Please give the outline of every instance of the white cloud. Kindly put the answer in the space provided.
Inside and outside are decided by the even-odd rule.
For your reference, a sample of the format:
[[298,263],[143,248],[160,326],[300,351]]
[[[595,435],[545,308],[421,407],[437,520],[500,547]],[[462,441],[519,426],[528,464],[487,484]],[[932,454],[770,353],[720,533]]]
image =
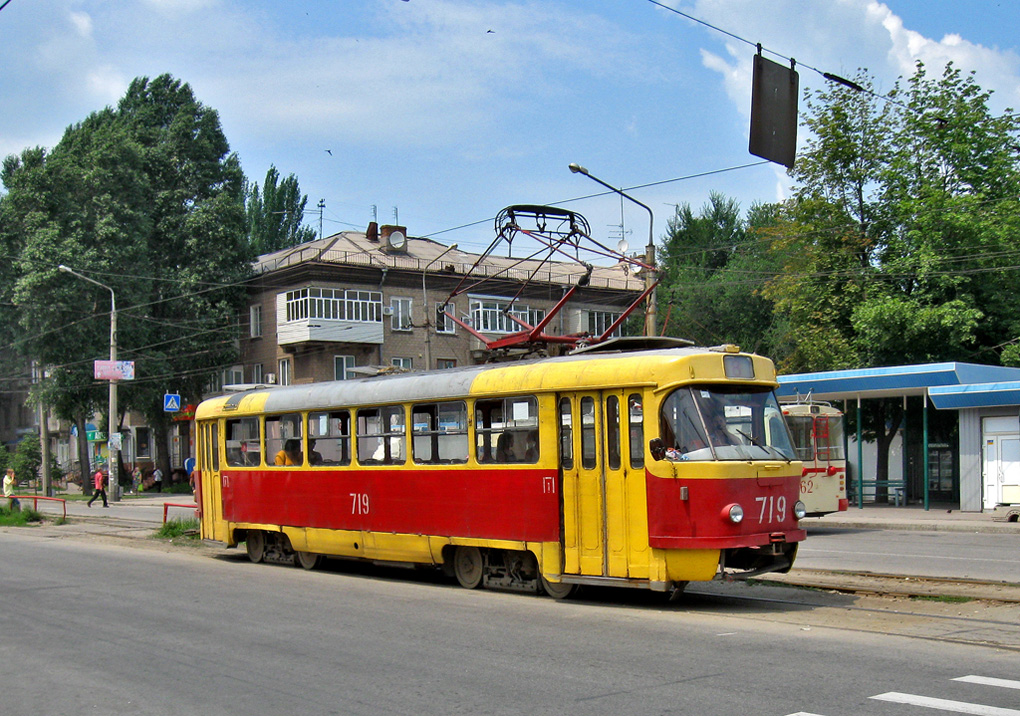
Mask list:
[[[690,13],[752,42],[762,42],[770,59],[782,62],[769,51],[800,60],[801,87],[818,86],[824,80],[812,68],[850,78],[860,68],[865,68],[875,80],[878,91],[891,89],[896,78],[912,76],[917,61],[925,62],[933,76],[939,74],[949,60],[964,72],[975,71],[977,81],[983,88],[991,90],[1006,104],[1015,104],[1020,98],[1020,59],[1015,53],[986,47],[963,39],[957,34],[948,34],[938,41],[905,27],[903,21],[886,4],[872,0],[846,0],[805,3],[798,0],[773,0],[765,12],[757,0],[698,0]],[[727,93],[738,109],[746,115],[749,105],[752,46],[706,31],[713,38],[724,42],[729,58],[707,49],[702,51],[704,65],[721,75]]]
[[69,15],[70,22],[78,35],[84,38],[91,37],[93,24],[91,16],[85,12],[75,12],[71,11]]

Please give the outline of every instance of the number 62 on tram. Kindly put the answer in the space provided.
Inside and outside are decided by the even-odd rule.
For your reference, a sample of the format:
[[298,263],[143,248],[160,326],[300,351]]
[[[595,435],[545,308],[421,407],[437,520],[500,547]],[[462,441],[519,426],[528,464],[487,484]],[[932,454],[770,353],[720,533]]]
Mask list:
[[801,469],[773,389],[777,386],[773,362],[730,346],[699,348],[684,344],[649,350],[625,350],[625,339],[555,358],[246,391],[204,401],[196,412],[199,475],[197,490],[202,538],[234,547],[244,542],[251,560],[295,563],[313,569],[323,556],[438,567],[467,587],[487,586],[568,596],[578,585],[630,586],[675,593],[689,582],[790,570],[804,532],[797,523],[805,511],[799,499]]

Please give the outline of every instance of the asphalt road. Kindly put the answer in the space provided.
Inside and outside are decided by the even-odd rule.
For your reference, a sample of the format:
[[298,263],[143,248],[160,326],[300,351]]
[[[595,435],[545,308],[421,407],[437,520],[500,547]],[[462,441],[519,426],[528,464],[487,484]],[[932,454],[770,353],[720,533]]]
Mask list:
[[[700,714],[860,716],[927,713],[902,702],[932,699],[1003,709],[965,712],[1011,716],[1020,715],[1015,650],[955,642],[961,623],[931,616],[911,630],[906,614],[854,608],[844,597],[829,605],[742,600],[739,595],[691,595],[680,604],[666,605],[647,592],[594,593],[576,602],[456,587],[427,573],[333,564],[324,572],[251,564],[240,554],[107,538],[58,539],[41,530],[0,530],[0,656],[4,686],[0,711],[6,716],[45,714],[462,714]],[[995,628],[993,619],[974,617],[970,629]],[[889,627],[867,628],[885,618]]]

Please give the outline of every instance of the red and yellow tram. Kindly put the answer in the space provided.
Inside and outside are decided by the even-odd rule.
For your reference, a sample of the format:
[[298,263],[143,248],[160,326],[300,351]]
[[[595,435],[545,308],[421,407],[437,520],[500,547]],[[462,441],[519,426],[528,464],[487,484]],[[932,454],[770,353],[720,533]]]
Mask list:
[[489,586],[567,596],[576,585],[637,586],[666,592],[725,573],[737,577],[790,569],[804,532],[799,527],[801,469],[773,389],[777,385],[773,363],[732,346],[625,351],[610,342],[564,357],[248,391],[204,401],[196,412],[199,465],[197,487],[202,537],[232,547],[244,542],[252,561],[289,561],[312,569],[323,556],[438,566],[466,587]]

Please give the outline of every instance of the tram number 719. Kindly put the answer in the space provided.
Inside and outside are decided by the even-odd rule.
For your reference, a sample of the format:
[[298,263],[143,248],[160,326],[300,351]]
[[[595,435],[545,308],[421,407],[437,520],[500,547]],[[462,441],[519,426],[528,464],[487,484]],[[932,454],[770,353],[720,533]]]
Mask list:
[[787,501],[785,496],[760,496],[755,498],[756,502],[760,503],[760,508],[759,523],[762,524],[777,522],[782,522],[786,516]]
[[369,495],[366,493],[350,493],[352,500],[352,515],[365,515],[369,514],[370,510]]

